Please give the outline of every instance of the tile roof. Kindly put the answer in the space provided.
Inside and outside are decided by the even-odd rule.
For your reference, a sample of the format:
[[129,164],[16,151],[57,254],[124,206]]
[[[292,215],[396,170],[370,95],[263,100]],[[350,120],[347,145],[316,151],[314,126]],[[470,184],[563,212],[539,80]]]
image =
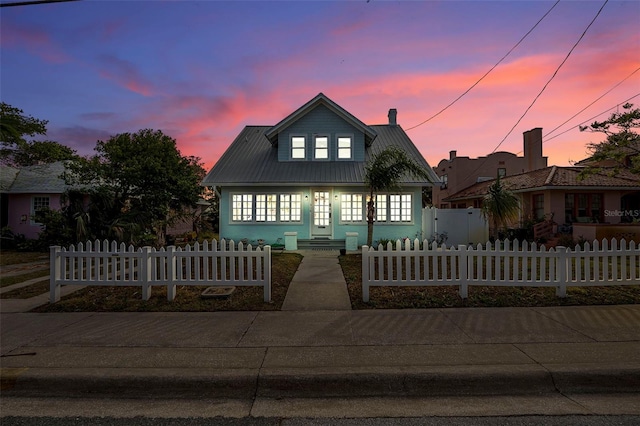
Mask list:
[[[551,166],[541,169],[502,178],[502,182],[507,188],[516,193],[547,189],[615,189],[624,188],[640,190],[640,176],[632,174],[627,171],[623,171],[616,176],[611,176],[603,172],[587,176],[581,181],[578,176],[583,167],[575,167]],[[490,180],[475,184],[445,198],[447,202],[483,197],[487,192],[489,186],[496,180]]]
[[[338,185],[363,184],[365,163],[373,155],[392,145],[396,145],[431,173],[433,182],[440,182],[438,177],[400,126],[382,125],[368,126],[378,135],[366,150],[364,162],[350,161],[317,162],[311,161],[291,161],[279,162],[277,156],[277,148],[270,143],[265,134],[273,128],[269,126],[246,126],[201,183],[206,186],[213,185],[231,186],[284,184],[293,185],[326,184]],[[421,181],[410,178],[404,180],[402,184],[425,184]]]

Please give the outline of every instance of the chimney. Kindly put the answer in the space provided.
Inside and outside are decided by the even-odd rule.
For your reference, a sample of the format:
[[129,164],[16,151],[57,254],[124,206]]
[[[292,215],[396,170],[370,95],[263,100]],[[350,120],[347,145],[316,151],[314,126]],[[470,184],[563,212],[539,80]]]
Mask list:
[[524,143],[524,155],[526,167],[526,172],[546,167],[546,159],[542,155],[542,128],[535,128],[523,133]]
[[457,152],[456,150],[451,150],[450,153],[450,161],[456,158]]
[[397,124],[397,111],[394,107],[393,109],[390,109],[388,113],[389,125],[392,126],[396,126]]

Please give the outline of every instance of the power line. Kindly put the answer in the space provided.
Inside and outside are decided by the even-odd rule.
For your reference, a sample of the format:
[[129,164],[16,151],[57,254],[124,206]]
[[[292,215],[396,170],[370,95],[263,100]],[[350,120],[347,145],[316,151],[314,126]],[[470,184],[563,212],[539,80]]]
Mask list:
[[609,0],[605,0],[604,4],[601,7],[595,16],[572,47],[563,60],[556,69],[550,78],[545,84],[541,90],[530,104],[522,115],[516,122],[506,135],[494,149],[491,153],[495,152],[504,142],[526,115],[540,97],[557,74],[562,66],[565,64],[569,57],[586,34],[586,33],[598,17]]
[[[618,107],[619,105],[624,104],[639,96],[640,96],[640,93],[635,95],[598,114],[577,124],[579,126],[589,122],[610,111]],[[572,127],[558,134],[551,137],[544,139],[543,144],[570,131],[574,130],[576,126],[572,126]],[[518,154],[523,152],[521,150]]]
[[552,75],[522,115],[512,127],[507,134],[493,150],[491,151],[471,174],[474,175],[484,165],[487,160],[489,155],[495,153],[526,115],[548,86],[555,77],[561,68],[568,59],[571,54],[584,37],[586,33],[601,13],[604,7],[609,1],[605,0],[605,2],[585,29],[579,38],[569,51],[563,60],[556,69]]
[[620,85],[635,74],[636,72],[640,71],[640,66],[630,74],[596,99],[564,122],[549,132],[546,136],[550,135],[580,114],[593,105]]
[[0,7],[8,7],[25,6],[42,4],[57,3],[66,2],[79,1],[81,0],[35,0],[31,1],[25,1],[6,3],[0,3]]
[[407,131],[414,129],[428,122],[442,113],[452,106],[459,100],[468,93],[486,77],[490,73],[521,44],[524,40],[542,21],[555,7],[561,0],[557,0],[555,4],[549,9],[529,31],[509,50],[506,54],[477,81],[470,87],[453,101],[446,106],[438,112],[432,116],[420,123],[404,130]]

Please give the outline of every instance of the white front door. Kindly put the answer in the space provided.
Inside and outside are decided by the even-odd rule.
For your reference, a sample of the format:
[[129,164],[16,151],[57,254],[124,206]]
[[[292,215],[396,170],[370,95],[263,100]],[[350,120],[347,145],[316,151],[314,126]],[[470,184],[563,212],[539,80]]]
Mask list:
[[313,203],[311,211],[312,219],[312,223],[311,238],[330,238],[332,234],[331,207],[330,190],[313,190],[312,193],[313,197],[312,201]]

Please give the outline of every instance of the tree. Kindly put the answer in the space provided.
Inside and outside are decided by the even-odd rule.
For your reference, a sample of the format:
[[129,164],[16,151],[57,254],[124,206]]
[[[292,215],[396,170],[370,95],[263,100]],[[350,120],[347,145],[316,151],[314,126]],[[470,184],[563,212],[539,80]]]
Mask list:
[[518,197],[502,185],[499,177],[489,186],[488,191],[483,200],[481,211],[484,217],[493,222],[493,237],[497,239],[500,225],[506,226],[510,222],[518,218],[520,207]]
[[607,137],[601,142],[588,144],[587,148],[592,156],[584,162],[588,165],[580,174],[581,178],[606,170],[612,175],[616,175],[625,170],[640,176],[640,135],[634,129],[640,128],[640,108],[633,108],[633,104],[627,103],[623,107],[623,112],[615,112],[606,120],[602,122],[595,122],[588,126],[580,126],[580,131],[588,131],[596,133],[602,133]]
[[373,238],[373,229],[375,217],[375,197],[378,192],[389,191],[397,191],[401,190],[400,179],[407,175],[420,179],[430,180],[430,175],[427,169],[424,168],[407,155],[405,151],[396,146],[391,146],[373,156],[372,156],[365,166],[365,183],[369,189],[369,199],[367,203],[367,220],[368,226],[367,245],[371,246]]
[[25,136],[45,135],[48,121],[34,118],[30,116],[25,116],[22,110],[2,102],[0,106],[0,159],[3,164],[21,167],[72,159],[76,156],[75,150],[53,141],[26,141]]
[[172,219],[177,220],[180,216],[174,213],[188,214],[189,210],[195,207],[201,192],[200,184],[205,172],[198,158],[182,156],[177,148],[175,140],[159,131],[147,129],[132,133],[123,133],[112,137],[107,141],[98,141],[95,149],[96,153],[93,157],[75,160],[69,164],[65,179],[69,185],[80,185],[93,194],[100,194],[100,198],[111,197],[112,202],[101,201],[100,224],[107,233],[118,236],[121,241],[136,243],[147,243],[153,241],[163,245],[167,227]]

